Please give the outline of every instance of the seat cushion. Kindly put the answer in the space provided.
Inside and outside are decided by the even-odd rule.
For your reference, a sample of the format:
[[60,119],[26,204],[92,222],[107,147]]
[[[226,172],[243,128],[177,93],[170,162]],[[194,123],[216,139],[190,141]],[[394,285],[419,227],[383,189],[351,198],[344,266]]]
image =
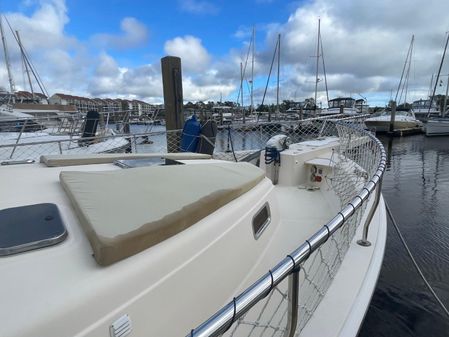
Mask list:
[[114,171],[86,172],[62,171],[60,175],[60,181],[74,208],[92,246],[96,261],[101,265],[107,265],[135,254],[179,233],[256,186],[264,177],[264,171],[248,163],[209,163],[205,164],[145,167]]

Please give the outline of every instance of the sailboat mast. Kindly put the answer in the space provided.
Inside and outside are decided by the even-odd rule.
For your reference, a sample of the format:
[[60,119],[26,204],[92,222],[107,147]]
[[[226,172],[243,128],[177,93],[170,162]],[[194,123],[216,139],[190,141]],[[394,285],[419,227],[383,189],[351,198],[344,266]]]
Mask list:
[[[398,96],[402,85],[401,97],[400,95],[399,100],[401,100],[403,91],[405,86],[405,82],[404,75],[406,75],[407,77],[406,72],[407,66],[409,63],[409,57],[411,61],[411,55],[413,48],[414,39],[414,35],[412,35],[411,41],[409,47],[406,58],[401,75],[400,82],[399,82],[397,90],[394,101],[399,105],[400,102],[398,102]],[[411,69],[408,66],[408,70]],[[403,80],[404,78],[404,82],[403,84]],[[408,72],[407,70],[407,74],[408,74]]]
[[443,104],[443,108],[441,112],[440,111],[440,116],[443,117],[444,117],[447,109],[446,108],[447,104],[447,100],[449,91],[449,74],[448,76],[446,90],[446,91]]
[[32,95],[33,101],[34,99],[34,92],[32,83],[28,66],[28,64],[25,59],[25,56],[19,33],[19,31],[16,31],[16,35],[18,40],[19,47],[21,52],[22,59],[25,66],[25,72],[26,72],[30,88]]
[[253,25],[252,44],[252,57],[251,76],[251,86],[250,101],[251,105],[250,110],[251,114],[253,111],[253,96],[254,76],[254,72],[255,54],[254,56],[255,48],[255,28]]
[[329,106],[329,97],[328,88],[327,79],[325,63],[324,58],[323,44],[321,36],[321,33],[319,37],[320,41],[321,54],[323,69],[325,85],[326,95],[327,99],[327,103]]
[[315,94],[314,98],[315,108],[315,113],[316,115],[317,107],[317,98],[318,80],[319,63],[320,49],[320,19],[318,19],[318,29],[317,42],[316,61],[316,70],[315,89]]
[[405,83],[404,82],[405,86],[404,103],[408,102],[407,101],[408,88],[410,72],[411,68],[411,63],[413,55],[414,41],[414,35],[412,35],[411,49],[409,59],[406,76]]
[[278,51],[278,55],[277,80],[277,108],[276,112],[278,113],[280,112],[279,107],[279,101],[280,83],[280,48],[281,36],[282,35],[278,34],[278,45],[277,43]]
[[5,61],[7,70],[10,87],[11,94],[14,94],[15,90],[14,80],[13,79],[11,71],[10,66],[8,51],[7,44],[4,33],[2,21],[2,16],[0,16],[0,31],[3,45]]
[[429,98],[430,98],[432,92],[433,80],[434,74],[432,74],[431,77],[431,82],[430,82],[428,94]]
[[245,123],[246,122],[245,117],[245,112],[243,104],[243,81],[244,77],[243,68],[243,64],[241,61],[240,66],[240,71],[241,79],[240,83],[241,107],[242,111],[243,123]]
[[433,101],[438,83],[439,78],[444,61],[445,56],[447,49],[449,41],[449,33],[448,31],[443,53],[440,64],[439,68],[435,82],[433,92],[431,97],[430,98],[430,102],[427,117],[431,116],[430,115],[430,112]]

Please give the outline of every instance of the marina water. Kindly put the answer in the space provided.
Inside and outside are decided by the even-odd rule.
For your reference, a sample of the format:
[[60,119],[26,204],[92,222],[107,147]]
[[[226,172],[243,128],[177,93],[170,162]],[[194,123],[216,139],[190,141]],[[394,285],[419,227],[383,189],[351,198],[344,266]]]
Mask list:
[[[449,137],[426,137],[421,135],[398,138],[380,137],[388,154],[388,166],[383,182],[383,195],[410,249],[428,281],[445,305],[449,307]],[[422,281],[406,253],[390,220],[389,219],[387,242],[384,260],[376,289],[363,325],[358,337],[385,336],[449,336],[449,321]]]

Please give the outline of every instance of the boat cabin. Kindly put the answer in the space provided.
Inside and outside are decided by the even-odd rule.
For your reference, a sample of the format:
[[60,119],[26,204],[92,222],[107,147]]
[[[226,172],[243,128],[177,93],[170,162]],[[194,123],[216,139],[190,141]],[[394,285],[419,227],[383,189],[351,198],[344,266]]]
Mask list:
[[339,108],[342,106],[345,108],[353,108],[355,105],[355,99],[348,97],[340,97],[342,98],[337,98],[329,100],[328,104],[329,106],[329,108]]

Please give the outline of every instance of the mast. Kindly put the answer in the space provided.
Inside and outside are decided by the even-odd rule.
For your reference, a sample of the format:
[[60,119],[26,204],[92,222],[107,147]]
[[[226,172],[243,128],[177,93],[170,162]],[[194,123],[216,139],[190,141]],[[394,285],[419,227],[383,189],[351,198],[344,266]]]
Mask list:
[[321,33],[319,37],[320,40],[321,54],[323,69],[325,84],[326,94],[327,100],[328,106],[329,104],[329,98],[328,89],[327,78],[325,65],[324,56],[323,45],[321,35]]
[[0,14],[0,29],[3,46],[4,52],[5,61],[7,70],[10,87],[11,94],[14,94],[15,90],[14,80],[13,79],[11,71],[10,66],[8,51],[7,44],[4,33],[2,22],[2,17]]
[[[413,34],[411,40],[410,44],[404,64],[397,90],[394,101],[399,105],[401,100],[404,89],[408,83],[408,78],[410,69],[412,53],[413,49],[414,40],[414,36]],[[399,100],[398,102],[398,97],[400,90],[402,94],[399,96]],[[402,91],[401,89],[401,85],[402,87]],[[405,74],[405,79],[404,77]],[[403,81],[404,78],[404,83]]]
[[433,80],[434,74],[432,74],[431,77],[431,82],[430,82],[428,94],[429,98],[430,98],[432,92]]
[[276,112],[278,115],[280,111],[279,108],[279,100],[280,82],[280,48],[281,36],[282,35],[278,34],[278,44],[277,42],[278,52],[277,77],[277,105]]
[[[276,55],[278,55],[278,65],[277,94],[277,112],[279,112],[279,51],[280,47],[279,42],[280,44],[280,38],[278,37],[273,55],[273,56],[267,80],[264,92],[262,99],[261,106],[265,105],[264,104],[265,99],[271,76],[274,63],[275,59],[276,59]],[[268,120],[270,123],[271,119],[271,109],[269,109],[268,114]]]
[[252,44],[252,56],[251,75],[251,85],[250,92],[251,90],[250,97],[250,105],[251,103],[250,109],[250,113],[254,112],[253,111],[253,95],[254,69],[255,57],[254,53],[255,49],[255,28],[253,25]]
[[441,112],[440,111],[440,116],[443,117],[444,117],[445,113],[447,109],[446,108],[447,101],[449,90],[449,74],[448,77],[446,89],[446,91],[443,104],[443,108]]
[[244,80],[243,65],[241,61],[240,66],[240,72],[241,78],[240,85],[241,101],[242,115],[243,119],[243,123],[247,122],[246,121],[244,108],[243,103],[243,78]]
[[406,76],[405,85],[404,104],[407,102],[408,87],[410,75],[411,66],[413,54],[414,42],[414,34],[412,37],[412,43],[409,60]]
[[32,95],[33,101],[34,99],[34,92],[32,83],[28,66],[28,63],[26,62],[25,55],[21,41],[19,33],[20,32],[16,30],[16,34],[18,41],[19,46],[21,53],[22,59],[25,66],[25,72],[26,72],[30,88]]
[[318,76],[319,66],[320,46],[320,17],[318,20],[318,32],[317,39],[316,64],[316,70],[315,89],[314,103],[315,105],[315,115],[317,111],[317,98],[318,80],[319,82]]
[[436,88],[437,87],[439,78],[443,64],[447,48],[449,41],[449,33],[448,31],[444,49],[439,68],[435,82],[432,96],[430,98],[430,102],[427,117],[431,116],[430,115],[430,112],[434,96],[435,96]]

